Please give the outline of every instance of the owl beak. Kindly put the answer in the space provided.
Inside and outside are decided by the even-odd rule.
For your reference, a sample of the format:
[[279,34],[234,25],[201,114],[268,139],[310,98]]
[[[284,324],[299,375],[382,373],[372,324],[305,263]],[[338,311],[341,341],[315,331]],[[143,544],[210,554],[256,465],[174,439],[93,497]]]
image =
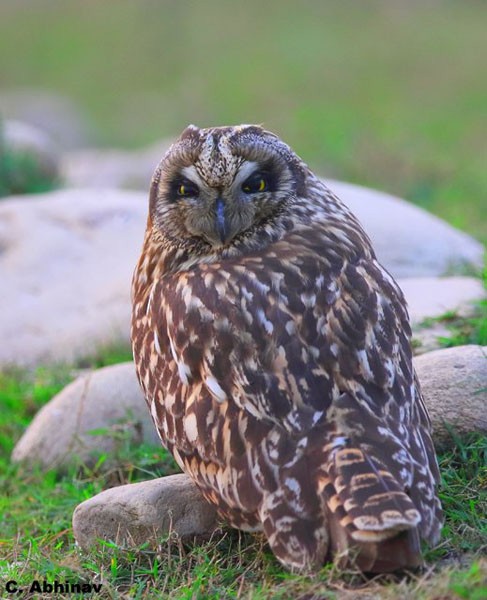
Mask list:
[[216,211],[216,228],[220,239],[223,244],[227,241],[229,232],[228,224],[225,218],[224,207],[224,200],[219,196],[216,201],[215,207]]

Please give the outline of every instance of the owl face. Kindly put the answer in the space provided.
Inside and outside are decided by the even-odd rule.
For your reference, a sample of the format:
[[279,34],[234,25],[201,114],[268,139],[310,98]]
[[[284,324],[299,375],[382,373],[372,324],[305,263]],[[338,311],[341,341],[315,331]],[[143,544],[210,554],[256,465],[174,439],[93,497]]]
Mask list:
[[243,234],[265,226],[286,209],[299,192],[304,176],[300,160],[289,148],[274,135],[257,126],[246,125],[231,127],[200,129],[191,124],[164,156],[154,176],[151,193],[150,211],[152,222],[158,233],[174,242],[189,239],[204,243],[214,249],[229,247]]

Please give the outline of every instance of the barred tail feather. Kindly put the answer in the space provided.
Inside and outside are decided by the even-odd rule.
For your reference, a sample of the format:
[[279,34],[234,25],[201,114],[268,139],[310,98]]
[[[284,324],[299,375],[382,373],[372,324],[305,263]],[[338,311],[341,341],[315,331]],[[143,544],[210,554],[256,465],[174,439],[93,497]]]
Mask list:
[[416,567],[422,563],[420,548],[418,526],[421,520],[421,515],[397,479],[373,458],[361,449],[344,447],[332,452],[327,467],[327,474],[320,477],[319,488],[326,506],[330,535],[330,545],[333,552],[342,556],[344,561],[353,563],[363,571],[380,572]]

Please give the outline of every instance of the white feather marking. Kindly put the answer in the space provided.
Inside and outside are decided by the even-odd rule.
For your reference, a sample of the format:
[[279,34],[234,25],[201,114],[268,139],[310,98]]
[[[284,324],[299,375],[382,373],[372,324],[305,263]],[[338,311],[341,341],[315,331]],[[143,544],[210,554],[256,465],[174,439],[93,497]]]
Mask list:
[[254,285],[256,289],[260,291],[263,295],[267,295],[270,290],[269,286],[265,284],[255,277],[252,280]]
[[197,172],[196,168],[192,165],[184,167],[181,170],[181,174],[186,178],[197,185],[198,187],[202,187],[203,183]]
[[357,351],[357,357],[359,362],[362,366],[364,375],[369,378],[372,379],[374,377],[369,364],[367,354],[365,350],[361,350]]
[[345,436],[337,436],[333,439],[332,444],[332,449],[336,449],[345,446],[348,440]]
[[244,286],[240,287],[242,295],[246,300],[251,301],[253,300],[253,294]]
[[320,353],[318,348],[314,346],[309,346],[308,349],[309,353],[316,359],[318,358]]
[[267,319],[263,310],[258,308],[257,312],[257,316],[258,320],[264,327],[264,328],[268,334],[272,334],[274,327],[272,323],[272,322]]
[[257,170],[259,163],[252,161],[245,161],[239,169],[237,176],[235,178],[235,187],[239,187],[241,183],[243,183],[247,177]]
[[189,376],[191,375],[191,371],[188,365],[182,362],[178,362],[178,373],[181,380],[184,385],[188,385],[189,381]]
[[290,477],[285,479],[285,485],[298,497],[301,493],[301,487],[297,479]]
[[186,385],[190,382],[188,378],[191,374],[189,366],[179,360],[173,342],[171,338],[169,338],[170,347],[171,353],[173,358],[176,363],[178,370],[178,374],[183,384]]
[[178,363],[178,356],[177,356],[173,342],[171,338],[169,338],[170,348],[172,356],[175,362]]
[[300,418],[300,414],[299,412],[294,410],[294,411],[289,412],[286,420],[294,427],[300,427],[301,425]]
[[212,376],[208,376],[205,381],[205,383],[211,393],[215,398],[219,402],[223,402],[227,399],[227,395],[221,387],[216,379]]
[[315,306],[316,302],[316,295],[314,294],[304,293],[300,295],[300,297],[304,306],[309,308],[313,308]]
[[197,421],[195,413],[191,413],[185,417],[184,422],[184,429],[186,433],[187,437],[190,442],[194,442],[197,440],[198,436]]
[[286,330],[289,335],[293,335],[295,333],[296,329],[295,324],[293,320],[288,320],[285,326],[285,328]]
[[320,420],[324,413],[324,411],[317,411],[313,414],[312,423],[313,426]]
[[146,310],[146,315],[148,315],[150,311],[151,306],[155,289],[155,284],[153,284],[150,292]]
[[185,470],[185,465],[183,460],[177,448],[173,448],[172,451],[174,457],[176,461],[182,470]]
[[336,343],[332,343],[330,346],[330,351],[335,358],[338,356],[338,346]]
[[172,412],[173,407],[175,403],[176,397],[174,394],[167,394],[165,398],[164,399],[164,406],[166,411],[168,412]]
[[161,349],[158,336],[157,331],[154,331],[154,345],[157,353],[160,354],[161,354]]
[[320,334],[324,334],[326,326],[326,319],[324,316],[320,316],[317,321],[316,326],[317,330]]
[[157,428],[159,428],[160,424],[157,412],[156,401],[154,398],[151,403],[151,407],[150,409],[153,421]]
[[390,429],[386,427],[382,426],[378,426],[377,429],[378,433],[388,438],[394,438],[394,437]]

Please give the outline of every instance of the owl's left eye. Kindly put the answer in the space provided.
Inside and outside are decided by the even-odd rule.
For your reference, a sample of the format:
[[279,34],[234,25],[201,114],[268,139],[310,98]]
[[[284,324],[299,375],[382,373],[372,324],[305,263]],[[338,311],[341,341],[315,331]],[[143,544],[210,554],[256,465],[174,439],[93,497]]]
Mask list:
[[256,172],[247,179],[242,185],[242,189],[245,193],[250,194],[260,192],[267,190],[268,186],[268,182],[266,176],[260,172]]
[[195,197],[199,195],[199,190],[197,186],[189,181],[185,180],[177,183],[176,188],[176,192],[177,196],[186,198]]

